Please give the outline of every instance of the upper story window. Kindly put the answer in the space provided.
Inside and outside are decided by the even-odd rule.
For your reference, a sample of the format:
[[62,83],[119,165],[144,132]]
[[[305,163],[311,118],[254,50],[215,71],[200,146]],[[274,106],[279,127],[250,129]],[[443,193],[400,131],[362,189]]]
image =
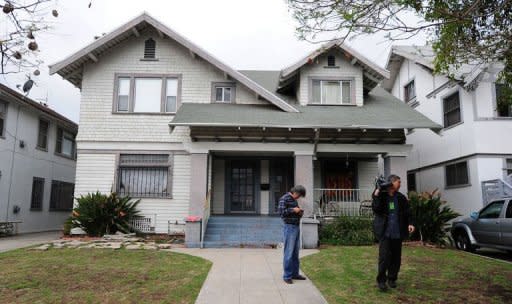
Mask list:
[[114,112],[121,113],[175,113],[179,105],[179,97],[180,77],[177,75],[123,75],[116,77],[116,92],[114,100]]
[[325,104],[329,105],[352,104],[356,103],[353,97],[354,88],[353,80],[323,80],[314,79],[312,82],[312,87],[310,99],[312,104]]
[[7,112],[7,103],[5,102],[0,101],[0,137],[4,137],[5,135],[5,124]]
[[334,55],[330,55],[328,56],[327,57],[327,65],[328,67],[332,67],[336,66],[336,62],[335,57]]
[[156,41],[151,38],[150,38],[145,41],[144,52],[144,59],[154,59],[156,55]]
[[235,96],[236,90],[235,83],[229,83],[213,83],[212,86],[212,100],[213,102],[224,103],[234,103],[235,101]]
[[497,109],[497,113],[498,117],[512,117],[512,104],[508,103],[504,100],[505,96],[504,91],[508,88],[508,84],[496,83],[495,85],[496,95]]
[[37,148],[47,151],[48,149],[48,140],[49,122],[45,120],[41,119],[39,121],[39,126],[37,144]]
[[75,149],[76,151],[75,142],[75,137],[73,134],[63,130],[60,126],[57,130],[56,151],[54,151],[58,154],[71,158],[75,158]]
[[469,185],[469,177],[468,166],[467,161],[460,162],[448,165],[445,168],[445,173],[446,187],[464,186]]
[[413,80],[404,86],[404,100],[407,104],[408,103],[412,101],[416,98],[415,81]]
[[446,128],[457,124],[461,122],[461,112],[460,103],[459,92],[455,92],[455,93],[443,99],[444,126]]

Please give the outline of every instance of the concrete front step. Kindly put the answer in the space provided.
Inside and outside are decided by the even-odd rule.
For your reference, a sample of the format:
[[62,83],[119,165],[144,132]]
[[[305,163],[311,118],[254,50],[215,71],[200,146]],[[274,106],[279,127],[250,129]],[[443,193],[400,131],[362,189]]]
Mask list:
[[282,242],[251,242],[229,241],[205,241],[203,244],[205,249],[206,248],[273,248],[282,247]]

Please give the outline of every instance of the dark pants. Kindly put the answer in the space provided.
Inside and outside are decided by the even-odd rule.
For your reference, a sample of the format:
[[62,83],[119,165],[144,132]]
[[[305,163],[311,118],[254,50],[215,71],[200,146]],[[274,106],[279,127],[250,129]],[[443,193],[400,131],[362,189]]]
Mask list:
[[377,283],[384,283],[387,281],[396,281],[397,279],[399,270],[400,270],[401,261],[402,239],[396,239],[382,238],[379,243],[379,253],[378,270]]
[[284,245],[283,266],[284,270],[283,279],[291,279],[299,275],[300,262],[299,261],[300,237],[300,229],[299,225],[285,224],[284,227]]

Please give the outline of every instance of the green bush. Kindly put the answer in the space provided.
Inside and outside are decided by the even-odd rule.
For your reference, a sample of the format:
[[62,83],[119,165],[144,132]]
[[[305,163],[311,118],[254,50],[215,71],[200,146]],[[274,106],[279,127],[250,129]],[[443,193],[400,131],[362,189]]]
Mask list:
[[368,217],[359,217],[341,216],[336,218],[331,222],[325,223],[321,225],[319,233],[320,242],[323,244],[340,245],[370,245],[374,243],[374,237],[372,225],[373,219]]
[[455,212],[448,206],[446,201],[441,200],[441,196],[435,189],[432,193],[424,192],[423,193],[409,192],[409,198],[412,215],[416,229],[411,238],[414,240],[419,240],[425,243],[431,243],[441,245],[446,245],[449,241],[448,235],[446,227],[449,221],[461,215]]
[[73,227],[73,220],[72,216],[71,216],[67,218],[63,225],[63,234],[67,236],[70,235],[71,230]]
[[131,224],[131,219],[139,214],[137,206],[141,200],[134,201],[129,197],[119,197],[115,192],[108,195],[97,192],[95,193],[90,193],[77,199],[77,204],[72,213],[72,220],[75,227],[80,227],[90,236],[101,236],[105,234],[113,234],[119,231],[126,233],[133,231]]

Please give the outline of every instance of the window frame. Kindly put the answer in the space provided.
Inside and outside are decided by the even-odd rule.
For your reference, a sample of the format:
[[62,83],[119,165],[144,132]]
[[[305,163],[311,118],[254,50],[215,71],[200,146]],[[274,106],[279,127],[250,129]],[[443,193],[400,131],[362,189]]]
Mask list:
[[0,101],[0,103],[4,104],[5,106],[5,111],[4,113],[0,113],[0,119],[2,119],[2,127],[0,131],[0,137],[1,139],[5,139],[7,117],[9,109],[9,102],[4,101]]
[[509,105],[508,114],[508,116],[501,116],[498,107],[498,97],[499,99],[498,92],[498,86],[505,86],[508,84],[504,83],[494,82],[493,85],[493,92],[492,92],[494,100],[495,116],[498,119],[504,119],[502,120],[512,119],[512,105]]
[[[211,95],[211,101],[212,103],[231,104],[236,104],[236,83],[234,82],[212,82]],[[231,88],[231,100],[229,101],[217,101],[216,98],[216,92],[217,88]]]
[[[449,93],[445,95],[440,99],[442,100],[443,128],[444,130],[452,128],[457,126],[463,123],[464,122],[463,117],[462,105],[461,98],[460,90],[456,90]],[[448,126],[446,124],[446,117],[447,113],[450,113],[454,111],[456,110],[454,110],[447,112],[445,110],[446,104],[446,100],[455,95],[456,94],[457,94],[459,103],[458,108],[460,119],[459,121],[455,123]]]
[[[58,180],[52,180],[51,186],[50,199],[49,207],[49,211],[70,211],[73,209],[74,201],[74,196],[72,196],[71,204],[70,208],[61,208],[63,207],[56,208],[54,202],[55,198],[53,197],[54,191],[54,185],[72,185],[73,188],[72,195],[74,195],[75,185],[74,183],[66,182]],[[59,198],[60,200],[62,194],[60,192],[59,194]]]
[[[413,104],[417,102],[417,96],[415,80],[414,78],[410,80],[403,86],[404,92],[404,102],[407,104]],[[410,97],[409,91],[410,93],[409,86],[413,85],[414,89],[414,96],[412,97]]]
[[[73,160],[76,160],[76,149],[77,151],[76,144],[76,134],[66,131],[63,127],[59,126],[57,126],[56,134],[55,147],[55,154],[59,156]],[[72,135],[73,139],[72,155],[70,156],[66,154],[62,153],[62,147],[63,139],[65,135],[65,133]],[[60,135],[62,135],[62,139],[61,137]]]
[[[37,177],[33,177],[31,193],[31,200],[30,207],[30,211],[41,211],[43,210],[44,200],[45,182],[45,178]],[[39,206],[34,207],[34,201],[35,199],[34,194],[35,196],[34,190],[34,186],[36,182],[42,182],[42,190],[40,194],[41,194],[39,205]]]
[[[512,175],[512,157],[507,157],[503,159],[504,165],[504,169],[503,167],[504,173],[504,177],[506,177],[510,175]],[[510,167],[509,165],[510,163]]]
[[[326,63],[327,63],[325,67],[326,68],[338,68],[340,67],[336,65],[336,59],[337,59],[335,55],[333,54],[329,54],[331,55],[327,55],[326,59]],[[330,63],[330,59],[334,60],[333,61],[331,66],[329,63]]]
[[[115,73],[114,78],[113,103],[112,106],[112,114],[128,115],[175,115],[181,105],[182,85],[182,74],[168,73],[170,74],[141,73]],[[160,112],[134,112],[135,102],[135,78],[159,78],[162,80],[162,84],[160,96]],[[165,108],[167,95],[167,78],[177,79],[176,112],[165,112]],[[119,83],[119,78],[129,78],[130,80],[129,84],[128,111],[118,111]]]
[[[173,180],[174,158],[174,153],[167,151],[130,151],[130,153],[117,153],[116,158],[116,170],[114,180],[115,189],[116,193],[119,193],[120,172],[122,167],[137,167],[142,168],[167,167],[167,187],[168,191],[166,196],[154,196],[149,195],[145,196],[132,196],[129,194],[131,198],[140,198],[163,199],[173,199]],[[134,163],[127,165],[121,164],[121,155],[168,155],[168,161],[165,166],[161,165],[164,163],[149,163],[145,162],[141,163]]]
[[[445,189],[451,189],[458,188],[467,187],[471,186],[471,177],[470,172],[469,161],[467,160],[462,160],[460,161],[452,162],[444,166]],[[462,163],[466,163],[467,181],[467,183],[460,183],[449,185],[448,182],[448,168],[454,165],[457,170],[456,164],[457,165],[461,164]],[[458,177],[456,174],[456,178]]]
[[[38,126],[38,133],[36,145],[36,149],[43,151],[48,152],[49,142],[50,136],[50,128],[51,124],[49,120],[45,118],[40,117],[39,119]],[[43,122],[47,124],[47,130],[45,135],[46,137],[46,145],[47,146],[43,147],[39,145],[40,141],[41,131],[41,122]]]
[[[308,83],[308,105],[319,106],[353,106],[357,105],[356,100],[356,92],[355,77],[309,77]],[[332,82],[339,81],[340,83],[340,91],[341,103],[322,103],[322,81],[328,82]],[[343,99],[342,82],[350,82],[350,91],[351,103],[342,103]],[[320,81],[320,98],[319,102],[315,102],[315,99],[313,95],[313,81]]]

